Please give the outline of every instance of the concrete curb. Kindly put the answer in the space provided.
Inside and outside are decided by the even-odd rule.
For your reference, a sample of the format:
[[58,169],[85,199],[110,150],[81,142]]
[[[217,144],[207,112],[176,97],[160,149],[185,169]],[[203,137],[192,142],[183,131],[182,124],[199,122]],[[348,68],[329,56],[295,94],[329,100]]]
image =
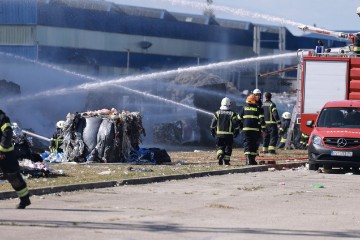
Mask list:
[[[62,192],[67,192],[100,188],[104,188],[120,186],[129,185],[146,184],[158,182],[162,182],[174,180],[180,180],[192,178],[196,178],[210,176],[226,175],[227,174],[242,173],[255,172],[268,171],[270,167],[275,169],[280,170],[284,168],[291,168],[303,166],[307,163],[305,162],[297,162],[295,163],[290,163],[276,164],[266,165],[248,166],[240,168],[232,169],[227,169],[214,171],[193,173],[188,174],[174,175],[154,177],[133,179],[128,179],[117,181],[98,182],[90,183],[68,185],[42,188],[30,189],[30,195],[41,195],[52,194]],[[0,200],[12,198],[17,198],[15,191],[7,191],[3,192],[0,192]]]

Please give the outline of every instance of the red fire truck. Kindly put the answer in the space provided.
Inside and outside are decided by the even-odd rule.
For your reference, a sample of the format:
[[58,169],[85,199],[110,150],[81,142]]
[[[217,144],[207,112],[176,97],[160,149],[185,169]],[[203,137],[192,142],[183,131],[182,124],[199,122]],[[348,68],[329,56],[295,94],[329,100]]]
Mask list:
[[301,131],[309,135],[313,129],[305,125],[308,120],[316,120],[318,114],[326,102],[340,100],[360,100],[360,58],[355,57],[328,55],[329,56],[322,55],[320,56],[309,56],[303,57],[302,67],[301,90],[301,102],[300,127]]
[[[355,168],[358,172],[360,165],[360,58],[353,50],[353,45],[348,47],[329,51],[325,51],[321,46],[314,51],[310,51],[306,54],[299,57],[300,61],[298,68],[298,76],[301,76],[300,96],[298,96],[300,104],[300,128],[302,132],[310,135],[308,144],[309,166],[309,170],[316,170],[321,166],[328,169],[335,167],[350,167]],[[339,36],[346,36],[350,39],[353,39],[350,34],[334,33]]]
[[[305,125],[308,120],[316,120],[319,112],[326,102],[340,100],[360,100],[360,58],[352,51],[353,47],[351,45],[340,49],[332,49],[330,52],[323,49],[311,51],[302,52],[302,56],[299,57],[301,65],[297,68],[301,75],[300,115],[300,127],[301,131],[309,135],[313,129]],[[350,39],[352,42],[355,35],[339,32],[335,32],[308,26],[300,26],[300,30]]]

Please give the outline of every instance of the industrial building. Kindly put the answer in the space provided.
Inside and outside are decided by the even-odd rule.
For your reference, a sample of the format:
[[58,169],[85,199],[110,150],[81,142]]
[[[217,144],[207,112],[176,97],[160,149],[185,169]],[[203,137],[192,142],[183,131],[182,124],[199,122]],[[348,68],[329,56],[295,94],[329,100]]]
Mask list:
[[[56,65],[88,75],[104,77],[118,77],[206,64],[280,53],[293,52],[299,49],[313,49],[317,43],[318,37],[304,36],[294,36],[284,27],[265,25],[259,25],[248,22],[214,18],[205,16],[169,12],[162,9],[153,9],[115,4],[110,1],[92,0],[1,0],[0,5],[0,52],[13,54],[37,61],[49,63]],[[281,80],[277,75],[276,81],[269,82],[255,79],[260,71],[269,71],[296,64],[295,60],[281,63],[269,63],[241,71],[233,68],[229,71],[221,71],[221,77],[233,83],[239,90],[252,89],[259,83],[259,88],[275,91],[283,91]],[[342,47],[347,43],[331,37],[321,37],[325,47]],[[282,77],[289,79],[296,77],[296,73],[289,73]]]

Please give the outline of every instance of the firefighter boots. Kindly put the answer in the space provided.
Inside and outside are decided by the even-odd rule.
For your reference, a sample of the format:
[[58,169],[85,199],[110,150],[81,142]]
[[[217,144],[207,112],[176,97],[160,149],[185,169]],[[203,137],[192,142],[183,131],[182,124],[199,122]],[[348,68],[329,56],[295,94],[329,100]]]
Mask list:
[[274,150],[269,150],[269,154],[276,154],[276,151]]
[[30,197],[29,199],[29,194],[23,197],[20,197],[20,203],[15,207],[18,209],[24,209],[31,204]]
[[219,165],[223,165],[223,160],[224,156],[222,155],[218,155],[217,159],[218,157],[218,163]]
[[248,165],[250,164],[250,155],[247,154],[245,155],[246,165]]
[[257,163],[255,159],[256,156],[252,155],[249,155],[249,165],[257,165]]
[[224,160],[224,164],[226,165],[230,165],[230,160]]

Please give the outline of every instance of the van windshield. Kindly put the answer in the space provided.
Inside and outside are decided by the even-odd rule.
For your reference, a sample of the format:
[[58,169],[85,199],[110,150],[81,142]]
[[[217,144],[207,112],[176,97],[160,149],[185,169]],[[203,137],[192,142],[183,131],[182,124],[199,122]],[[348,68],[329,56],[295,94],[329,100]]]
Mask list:
[[318,119],[317,123],[317,127],[336,128],[360,128],[360,108],[348,107],[343,107],[339,108],[324,108],[321,112]]

